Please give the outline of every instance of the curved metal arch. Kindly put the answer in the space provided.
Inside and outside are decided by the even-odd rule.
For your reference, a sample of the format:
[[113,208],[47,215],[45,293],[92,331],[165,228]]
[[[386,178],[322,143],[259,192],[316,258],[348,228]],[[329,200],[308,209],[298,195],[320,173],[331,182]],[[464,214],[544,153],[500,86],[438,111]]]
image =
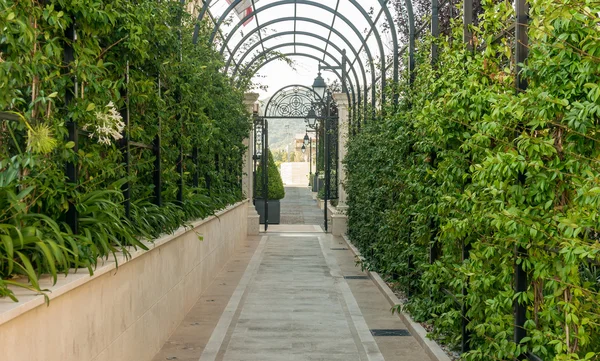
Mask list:
[[[309,58],[315,60],[319,62],[323,62],[327,67],[331,65],[326,62],[324,62],[319,58],[311,54],[300,52],[289,52],[291,53],[280,54],[283,56],[300,56]],[[280,60],[282,58],[278,56],[279,57],[273,57],[266,60],[255,69],[251,75],[252,76],[262,68],[271,62],[276,60]],[[342,77],[337,70],[332,70],[341,81]],[[349,103],[351,101],[349,92],[347,90],[346,93]],[[352,102],[353,106],[356,105],[356,102]],[[366,118],[366,111],[365,113],[365,120]],[[352,111],[352,108],[349,110]]]
[[[301,17],[286,17],[273,20],[263,24],[262,23],[260,28],[258,27],[249,32],[237,45],[230,56],[230,62],[233,58],[233,55],[238,51],[240,46],[252,35],[263,27],[281,22],[298,20],[307,22],[322,26],[339,36],[348,46],[356,57],[359,65],[363,74],[364,84],[364,95],[365,109],[368,96],[367,93],[369,89],[366,82],[366,73],[361,59],[360,59],[356,50],[344,35],[337,30],[326,24],[317,20]],[[369,63],[371,70],[371,82],[373,85],[376,81],[375,70],[373,59],[369,56]],[[373,107],[375,103],[375,92],[374,87],[371,87],[373,103]],[[273,35],[263,39],[263,43],[269,38],[273,36]],[[295,32],[298,34],[306,32]],[[278,33],[279,35],[283,35],[285,33]],[[316,37],[316,34],[310,34]],[[255,43],[260,45],[260,42]]]
[[[395,22],[387,6],[388,0],[379,0],[380,5],[385,14],[392,35],[393,49],[393,75],[394,83],[398,83],[399,71],[399,50]],[[411,0],[405,0],[405,4],[407,13],[409,29],[409,60],[408,69],[410,74],[411,84],[414,77],[415,59],[414,61],[415,43],[415,27],[413,6]],[[195,26],[193,37],[193,43],[196,44],[197,42],[199,32],[200,22],[204,17],[209,7],[212,0],[205,0],[201,11],[198,16],[198,21]],[[395,91],[394,98],[394,104],[398,104],[398,95]],[[382,71],[382,79],[385,78],[385,66]],[[360,59],[356,54],[356,59],[360,61]],[[386,55],[382,54],[380,55],[383,57]]]
[[298,84],[295,84],[291,85],[287,85],[281,88],[274,93],[270,98],[265,108],[265,113],[264,111],[265,116],[268,116],[268,112],[270,105],[272,101],[278,94],[283,92],[285,89],[292,88],[303,88],[309,90],[317,99],[322,101],[322,97],[318,94],[311,88],[307,86]]
[[[248,64],[244,69],[243,73],[246,73],[248,69],[252,69],[252,67],[257,60],[261,58],[270,53],[276,49],[286,46],[294,45],[294,43],[287,43],[285,44],[279,44],[264,51],[256,55]],[[356,105],[355,88],[350,78],[347,77],[350,87],[352,91],[352,103]],[[323,50],[316,46],[311,44],[303,43],[295,43],[298,46],[301,46],[314,49],[315,50],[324,52]],[[331,56],[330,54],[326,53],[337,65],[341,67],[342,63],[338,60]],[[340,77],[340,82],[343,79],[337,71],[334,72]],[[321,60],[321,62],[329,66],[327,63]],[[350,104],[350,97],[348,94],[348,100]]]
[[[372,61],[373,58],[366,43],[366,39],[362,35],[355,25],[351,22],[341,13],[322,4],[307,0],[282,0],[277,2],[271,3],[259,8],[239,21],[233,28],[221,47],[220,53],[222,54],[236,31],[241,27],[243,23],[260,13],[274,7],[292,4],[303,4],[320,8],[333,14],[347,24],[353,31],[361,42],[365,45],[364,48]],[[382,73],[381,81],[382,85],[382,104],[385,97],[385,63],[386,61],[380,36],[377,32],[374,31],[378,40],[378,44],[381,57]],[[228,15],[241,0],[234,0],[218,20],[209,41],[211,43],[213,42],[218,30]],[[372,88],[372,97],[376,99],[376,93],[374,85]],[[372,21],[367,14],[368,21],[372,24]],[[350,0],[348,1],[355,2],[355,0]]]
[[[327,42],[326,38],[319,35],[308,32],[302,31],[286,31],[284,32],[276,33],[263,38],[262,42],[263,44],[270,39],[288,35],[301,35],[318,39]],[[236,69],[240,66],[243,61],[251,51],[261,44],[261,42],[257,42],[249,48],[246,51],[240,58],[237,62]],[[226,63],[225,68],[225,72],[227,72],[235,54],[245,39],[242,39],[230,55]],[[360,70],[365,88],[367,83],[366,77],[366,73],[363,66],[362,62],[358,62],[361,69]],[[328,43],[341,54],[343,53],[340,47],[333,43]],[[355,56],[359,55],[357,54],[354,48],[350,48]],[[247,34],[245,38],[252,35],[254,30]],[[347,60],[350,59],[346,56]],[[356,71],[353,69],[354,73]],[[233,74],[235,77],[235,72]]]
[[[274,49],[286,46],[291,46],[295,45],[300,46],[306,46],[315,49],[317,49],[322,52],[326,55],[335,60],[335,59],[329,52],[325,52],[325,50],[317,47],[311,44],[302,43],[296,42],[289,42],[285,43],[281,43],[270,49]],[[240,59],[233,72],[231,77],[235,78],[239,68],[241,66],[243,61],[250,53],[259,43],[255,43],[251,48],[247,50],[243,57]],[[360,84],[358,76],[353,66],[351,69],[355,79],[356,83],[356,93],[358,96],[358,102],[360,103],[361,101]],[[348,60],[348,58],[341,50],[337,45],[331,44],[334,49],[338,51]],[[366,76],[363,74],[364,79],[366,85]],[[349,78],[348,80],[352,86],[352,82]],[[267,38],[263,39],[263,44],[267,39]],[[364,90],[366,91],[366,86]],[[366,98],[366,92],[365,96]]]

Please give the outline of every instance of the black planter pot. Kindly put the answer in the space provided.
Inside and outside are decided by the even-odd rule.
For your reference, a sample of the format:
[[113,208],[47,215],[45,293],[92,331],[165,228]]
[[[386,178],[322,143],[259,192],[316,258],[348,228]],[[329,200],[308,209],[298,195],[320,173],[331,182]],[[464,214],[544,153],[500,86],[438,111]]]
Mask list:
[[[269,224],[280,224],[280,200],[268,200],[268,218]],[[255,199],[255,206],[256,210],[259,215],[259,220],[260,224],[265,224],[265,203],[263,199]]]

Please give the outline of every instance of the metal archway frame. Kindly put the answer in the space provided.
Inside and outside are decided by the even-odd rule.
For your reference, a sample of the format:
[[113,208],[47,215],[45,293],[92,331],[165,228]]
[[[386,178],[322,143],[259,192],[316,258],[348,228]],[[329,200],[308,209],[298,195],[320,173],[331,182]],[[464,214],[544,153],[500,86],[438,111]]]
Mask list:
[[[386,19],[392,35],[393,55],[393,75],[394,83],[398,83],[399,67],[399,58],[398,44],[395,23],[393,18],[387,6],[388,0],[378,0],[381,8],[375,22],[379,19],[381,12],[385,14]],[[371,27],[371,32],[375,33],[378,44],[383,66],[381,71],[382,91],[382,105],[385,100],[385,56],[381,42],[380,34],[376,30],[376,25],[371,19],[363,7],[354,0],[349,0],[352,5],[361,12]],[[414,71],[415,26],[413,9],[411,0],[405,0],[409,29],[409,64],[408,69],[412,79]],[[224,19],[241,0],[235,0],[230,5],[226,11],[217,22],[211,38],[212,42]],[[289,0],[281,5],[302,3],[320,7],[331,12],[336,16],[340,15],[340,19],[344,20],[344,17],[337,11],[337,7],[333,10],[320,4],[317,4],[295,0]],[[264,9],[266,9],[277,5],[271,4],[258,10],[253,6],[255,11],[250,15],[240,21],[235,28],[234,32],[246,21]],[[198,21],[201,21],[209,8],[211,0],[205,0],[201,11],[198,17]],[[199,28],[199,22],[195,26],[193,42],[197,43]],[[367,52],[369,47],[366,45],[366,41],[370,34],[370,31],[366,38],[362,39],[362,45],[360,50],[364,47]],[[394,104],[398,103],[398,94],[394,89]],[[332,43],[328,39],[326,47]],[[349,25],[352,25],[348,21],[344,21]],[[228,40],[223,46],[227,46]],[[260,28],[267,26],[263,24]],[[375,83],[370,86],[374,88]],[[356,56],[355,60],[360,58]],[[364,84],[365,88],[368,86]]]
[[[280,44],[276,46],[266,50],[255,56],[253,59],[244,69],[243,73],[247,73],[248,69],[252,69],[255,62],[264,57],[268,54],[272,53],[276,49],[285,46],[289,46],[289,44]],[[348,77],[347,79],[350,84],[350,88],[352,93],[352,100],[348,92],[346,92],[348,99],[349,103],[356,104],[356,100],[353,83]],[[319,48],[311,44],[299,43],[295,43],[297,45],[314,49],[319,51]],[[342,63],[338,60],[332,57],[331,57],[335,64],[341,67]],[[334,71],[342,82],[343,76],[338,72]],[[330,66],[329,63],[325,62],[321,60],[320,62],[324,63],[325,65]],[[262,64],[258,69],[263,68],[261,67],[267,64]],[[310,54],[303,53],[302,54],[308,55]],[[277,59],[281,59],[278,56]]]
[[[297,20],[304,21],[325,27],[327,29],[331,29],[333,33],[341,37],[353,52],[354,54],[358,54],[352,45],[345,36],[337,30],[322,22],[313,19],[301,17],[288,17],[272,20],[262,25],[266,26],[280,22],[287,21],[292,21]],[[364,89],[365,89],[364,102],[364,108],[367,108],[368,92],[366,91],[371,90],[371,96],[372,106],[374,110],[376,103],[376,87],[372,86],[371,87],[367,87],[365,82]],[[368,64],[370,65],[371,73],[371,83],[374,84],[376,83],[375,67],[371,54],[367,48],[367,53],[369,61]],[[240,49],[239,48],[243,42],[249,38],[252,34],[259,30],[259,28],[255,28],[249,33],[248,33],[236,48]],[[359,64],[362,64],[362,61],[359,61]],[[366,70],[365,72],[365,78],[366,76]],[[365,114],[365,120],[366,118],[366,112]],[[223,50],[224,48],[220,49]]]
[[[262,42],[263,44],[268,40],[282,36],[291,35],[301,35],[314,38],[322,41],[327,42],[327,39],[319,35],[303,31],[287,31],[270,35],[264,38]],[[245,38],[240,41],[228,59],[225,66],[225,71],[228,71],[230,65],[233,60],[233,56],[245,39],[253,34],[251,31]],[[236,69],[240,66],[244,59],[248,56],[251,51],[261,44],[261,42],[257,42],[246,50],[244,54],[238,59]],[[366,74],[362,62],[358,62],[360,67],[360,72],[362,76],[363,84],[367,83]],[[331,43],[329,44],[343,56],[343,52],[341,48],[335,44]],[[356,75],[356,70],[352,66],[351,68]],[[297,43],[296,42],[290,43],[294,45]],[[355,56],[358,56],[358,53],[354,53]],[[360,84],[356,78],[357,84]],[[347,60],[350,59],[346,56]],[[235,76],[236,72],[232,75]],[[350,49],[354,50],[353,48]]]
[[[257,58],[262,57],[276,49],[287,46],[303,46],[307,47],[323,52],[327,56],[329,56],[335,63],[336,61],[339,65],[339,61],[329,53],[318,47],[311,44],[302,43],[296,42],[291,43],[281,43],[276,46],[262,52],[255,56],[249,64],[251,65],[255,62]],[[355,94],[357,94],[359,105],[361,101],[360,84],[355,68],[351,68],[356,82],[356,89],[354,86],[351,79],[347,79],[352,89],[353,100],[356,104]],[[235,78],[242,61],[258,44],[258,42],[244,54],[244,56],[236,66],[231,76]],[[340,52],[347,60],[347,56],[341,52],[341,49],[335,45],[332,44],[332,47]],[[365,102],[366,100],[366,93],[365,95]],[[365,78],[365,84],[366,82],[366,76]]]
[[[291,53],[280,54],[280,56],[273,57],[266,60],[255,69],[252,70],[252,76],[262,68],[271,62],[276,60],[280,60],[283,55],[283,57],[292,56],[297,56],[306,57],[317,61],[322,62],[322,60],[314,55],[300,52],[289,52]],[[342,77],[340,73],[336,70],[332,70],[341,81]],[[346,91],[347,98],[350,104],[351,101],[350,96],[348,91]],[[356,103],[351,103],[354,105],[348,110],[352,111]],[[352,112],[350,115],[350,119],[352,119]],[[324,62],[325,65],[330,66],[330,65]],[[365,110],[365,117],[366,115],[366,108]],[[238,85],[239,83],[241,81],[238,81]],[[360,124],[360,121],[357,123]]]
[[[327,40],[322,36],[302,31],[286,31],[288,32],[277,33],[269,36],[263,39],[262,42],[257,42],[250,47],[242,56],[237,63],[236,69],[240,66],[243,61],[252,50],[262,43],[275,37],[295,34],[309,36],[323,41]],[[332,28],[331,30],[343,39],[352,51],[358,61],[358,63],[363,80],[364,90],[364,106],[366,107],[367,97],[368,99],[367,76],[362,62],[358,56],[359,55],[348,40],[338,31]],[[244,42],[258,30],[258,27],[245,36],[238,44],[229,58],[226,64],[226,72],[233,60],[233,56]],[[304,18],[298,18],[297,20],[305,21],[319,25],[320,25],[326,28],[331,28],[326,24],[312,19]],[[360,81],[355,78],[357,85],[358,103],[361,104],[360,93]],[[290,20],[294,20],[294,18],[282,18],[269,23],[276,23]],[[331,46],[341,54],[344,53],[336,44],[330,43]],[[370,63],[372,69],[371,74],[373,83],[375,80],[374,67],[373,63]],[[356,71],[352,65],[351,69],[356,75]],[[235,77],[237,70],[233,74]]]
[[[313,89],[307,86],[298,84],[294,84],[292,85],[288,85],[281,88],[276,91],[270,98],[265,107],[264,117],[272,117],[268,115],[268,111],[272,102],[276,97],[278,95],[286,90],[286,89],[291,88],[301,88],[305,89],[309,91],[313,94],[315,98],[322,101],[322,99],[320,95],[316,93]],[[272,116],[275,117],[277,116]]]
[[[322,4],[308,0],[282,0],[277,2],[268,4],[255,10],[252,14],[246,16],[237,23],[224,41],[220,51],[222,55],[236,31],[241,27],[243,23],[262,12],[275,7],[293,4],[302,4],[320,8],[331,13],[342,20],[350,27],[361,43],[365,44],[364,48],[371,61],[374,59],[368,46],[366,46],[366,40],[361,33],[352,22],[347,19],[343,14]],[[213,42],[218,30],[228,15],[241,0],[234,0],[217,22],[210,39],[210,42]],[[381,39],[378,33],[374,31],[377,40],[381,57],[381,63],[382,69],[385,69],[385,64],[386,60]],[[382,85],[382,104],[385,98],[385,76],[381,78]],[[372,24],[371,20],[363,9],[362,9],[369,23]],[[373,87],[373,97],[377,96],[376,95],[375,87]],[[356,4],[355,0],[348,0],[357,6],[361,7]]]

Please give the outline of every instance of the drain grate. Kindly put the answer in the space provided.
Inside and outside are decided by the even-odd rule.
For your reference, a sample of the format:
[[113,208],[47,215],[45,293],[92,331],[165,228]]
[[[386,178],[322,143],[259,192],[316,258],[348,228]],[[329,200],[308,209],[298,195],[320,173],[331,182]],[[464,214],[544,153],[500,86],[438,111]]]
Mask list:
[[329,250],[348,250],[348,248],[332,248]]
[[373,336],[411,336],[410,332],[408,330],[404,329],[371,329],[370,331]]
[[357,275],[355,276],[344,276],[345,279],[370,279],[368,278],[370,277],[361,275]]

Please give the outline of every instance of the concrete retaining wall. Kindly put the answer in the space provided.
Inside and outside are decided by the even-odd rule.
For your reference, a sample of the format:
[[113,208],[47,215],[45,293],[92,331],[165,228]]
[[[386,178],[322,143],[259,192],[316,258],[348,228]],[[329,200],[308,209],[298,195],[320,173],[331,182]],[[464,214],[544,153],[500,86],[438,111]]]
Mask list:
[[228,208],[214,217],[193,223],[193,229],[180,229],[174,234],[160,238],[150,245],[150,251],[133,251],[130,260],[120,259],[118,270],[114,262],[104,261],[91,277],[84,269],[67,277],[59,276],[58,285],[52,286],[48,279],[43,280],[43,287],[51,289],[49,306],[45,306],[43,297],[26,291],[16,291],[20,303],[15,303],[7,299],[0,299],[0,359],[15,361],[145,361],[153,358],[219,271],[232,255],[237,245],[246,238],[248,203],[244,201]]

